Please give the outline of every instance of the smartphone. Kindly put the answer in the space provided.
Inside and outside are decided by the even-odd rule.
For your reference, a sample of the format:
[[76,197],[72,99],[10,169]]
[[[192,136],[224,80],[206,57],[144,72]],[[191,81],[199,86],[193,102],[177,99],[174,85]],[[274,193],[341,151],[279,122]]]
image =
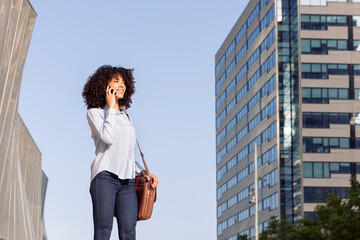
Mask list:
[[[108,86],[110,89],[110,93],[113,94],[114,90],[115,89],[113,89],[109,86]],[[116,93],[115,94],[116,96]]]

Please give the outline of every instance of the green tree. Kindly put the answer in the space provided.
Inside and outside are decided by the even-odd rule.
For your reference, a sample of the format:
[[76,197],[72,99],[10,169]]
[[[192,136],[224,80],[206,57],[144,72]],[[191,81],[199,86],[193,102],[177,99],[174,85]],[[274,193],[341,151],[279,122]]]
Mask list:
[[261,234],[259,239],[262,240],[296,240],[297,238],[297,226],[291,223],[286,220],[282,220],[281,222],[276,219],[276,217],[271,217],[271,219],[269,225]]
[[344,239],[349,240],[356,239],[360,239],[360,183],[355,180],[356,179],[351,179],[351,187],[348,192],[348,198],[344,200],[331,193],[328,202],[324,205],[319,205],[316,207],[316,211],[318,218],[318,222],[322,230],[323,235],[325,239],[333,240]]
[[297,239],[300,240],[325,240],[323,237],[321,227],[317,221],[314,221],[312,220],[308,217],[301,219],[298,225],[296,225],[297,227]]
[[282,240],[343,240],[360,240],[360,183],[355,180],[357,179],[351,179],[351,187],[348,191],[348,199],[342,199],[334,194],[330,194],[329,198],[326,204],[321,204],[316,207],[315,211],[319,219],[314,221],[309,218],[301,219],[296,225],[285,220],[279,221],[274,217],[272,217],[267,229],[263,231],[260,237],[260,240],[273,240],[277,239]]
[[246,234],[242,234],[244,235],[238,235],[237,240],[249,240],[248,235]]

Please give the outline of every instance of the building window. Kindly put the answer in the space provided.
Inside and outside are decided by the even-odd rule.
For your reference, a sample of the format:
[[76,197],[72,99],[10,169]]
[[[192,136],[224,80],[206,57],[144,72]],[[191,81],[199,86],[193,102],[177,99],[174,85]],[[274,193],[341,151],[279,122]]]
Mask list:
[[304,162],[303,167],[303,172],[304,178],[330,178],[331,174],[350,174],[350,163],[342,162]]
[[[237,194],[238,198],[238,202],[242,201],[243,200],[248,198],[249,196],[249,190],[252,188],[249,186],[247,187],[241,191]],[[250,185],[253,186],[253,185],[254,184]]]
[[248,67],[249,70],[250,68],[256,61],[259,57],[260,55],[260,48],[258,48],[252,55],[249,59],[247,63]]
[[226,110],[227,109],[223,110],[219,116],[217,117],[216,122],[216,129],[218,129],[220,127],[223,120],[226,116]]
[[327,4],[327,2],[347,2],[347,0],[300,0],[300,5],[311,6],[326,6]]
[[222,178],[223,174],[225,174],[227,170],[226,168],[227,166],[225,165],[219,169],[216,174],[216,182],[218,183]]
[[225,74],[224,72],[216,83],[215,87],[216,93],[217,95],[218,93],[219,92],[221,88],[223,83],[224,83],[226,78]]
[[259,80],[260,76],[260,70],[257,70],[253,75],[253,77],[252,75],[248,81],[248,89],[252,89],[250,88]]
[[[356,27],[360,27],[360,16],[353,16],[353,26]],[[356,0],[356,2],[360,2],[360,0]],[[354,2],[355,0],[352,1]]]
[[221,70],[221,69],[225,62],[225,54],[219,61],[216,65],[215,70],[215,77],[217,77]]
[[360,64],[355,64],[354,67],[354,75],[360,75]]
[[266,5],[271,1],[269,0],[261,0],[260,3],[260,9],[262,9],[264,5]]
[[355,113],[355,124],[358,125],[360,124],[360,113]]
[[349,99],[349,89],[345,88],[302,88],[302,102],[305,103],[321,103],[328,104],[330,99]]
[[327,30],[328,25],[329,26],[347,26],[347,16],[324,15],[310,15],[302,14],[301,17],[301,29],[306,30]]
[[225,75],[226,73],[225,78],[227,78],[235,67],[236,65],[236,59],[234,59],[230,64],[226,70],[225,73]]
[[259,13],[260,7],[259,9],[259,4],[256,5],[258,6],[256,6],[247,20],[247,26],[249,27],[253,21],[254,21],[256,17]]
[[356,51],[360,51],[360,40],[354,40],[353,43],[353,50]]
[[261,73],[262,75],[267,73],[269,71],[275,66],[276,62],[276,52],[274,51],[261,66]]
[[258,91],[250,100],[248,103],[248,108],[249,112],[260,100],[261,96],[261,91]]
[[304,137],[303,140],[303,152],[306,153],[330,153],[330,149],[349,149],[350,147],[350,140],[349,138],[345,138],[329,137],[331,138],[325,137]]
[[350,114],[348,113],[325,113],[317,112],[319,113],[313,112],[303,112],[303,127],[306,128],[329,128],[331,123],[332,124],[350,124]]
[[225,59],[227,59],[234,50],[236,45],[235,41],[234,39],[226,51],[225,55]]
[[274,6],[274,4],[269,10],[265,16],[261,21],[260,23],[261,29],[261,31],[266,27],[270,25],[270,24],[274,19],[275,15]]
[[243,26],[238,33],[235,39],[236,43],[237,44],[244,35],[246,32],[247,28],[247,24],[244,24]]
[[[324,79],[328,79],[328,75],[348,75],[348,65],[346,64],[328,64],[308,63],[303,63],[302,66],[302,78]],[[359,74],[360,72],[360,66],[359,68]]]
[[261,201],[259,201],[259,212],[263,210],[268,209],[271,211],[277,208],[278,208],[279,204],[278,203],[278,194],[277,192],[272,195],[268,197]]
[[304,187],[304,202],[307,203],[325,203],[329,197],[329,194],[332,193],[339,197],[344,198],[346,197],[346,193],[347,187]]
[[257,126],[261,121],[261,113],[259,113],[259,114],[255,116],[252,120],[250,120],[248,124],[249,132]]
[[261,53],[268,49],[272,46],[275,41],[275,26],[272,30],[267,36],[263,42],[262,42],[260,46],[262,47],[260,47],[261,49]]
[[278,184],[278,172],[277,167],[276,169],[266,175],[261,179],[259,181],[260,184],[258,184],[259,188],[260,189],[268,185],[271,187],[277,184]]
[[249,49],[250,47],[254,42],[260,33],[260,27],[258,26],[253,32],[250,36],[247,41],[247,45]]
[[348,50],[348,41],[346,40],[342,40],[322,39],[302,39],[301,42],[301,52],[304,54],[328,54],[329,49],[330,50]]
[[227,220],[224,221],[217,225],[217,235],[220,236],[227,227]]
[[244,45],[237,54],[236,57],[236,61],[238,64],[246,53],[247,51],[247,44],[245,43]]
[[278,159],[277,156],[277,145],[274,146],[269,150],[265,152],[262,156],[262,164],[257,167],[260,167],[262,165],[266,164],[266,163],[270,164],[277,160]]
[[224,203],[218,206],[217,209],[217,218],[220,218],[221,217],[223,212],[227,209],[227,202],[224,202]]

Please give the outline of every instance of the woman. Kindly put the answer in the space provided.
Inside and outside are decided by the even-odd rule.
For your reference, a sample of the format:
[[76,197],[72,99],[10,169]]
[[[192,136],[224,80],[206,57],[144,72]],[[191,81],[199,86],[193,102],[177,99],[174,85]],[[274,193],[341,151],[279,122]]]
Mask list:
[[140,174],[149,179],[154,179],[152,186],[157,188],[158,182],[157,177],[151,173],[149,177],[142,167],[134,159],[134,151],[136,144],[136,137],[135,130],[124,110],[130,107],[132,102],[131,97],[135,93],[134,80],[132,73],[133,69],[128,69],[104,65],[97,69],[95,73],[89,77],[84,87],[82,95],[88,108],[87,117],[92,132],[92,136],[96,148],[95,152],[96,156],[91,165],[91,179],[90,190],[93,207],[94,235],[94,240],[104,240],[110,238],[113,222],[114,210],[117,216],[118,231],[120,240],[135,240],[135,230],[137,218],[138,205],[134,182],[135,175]]

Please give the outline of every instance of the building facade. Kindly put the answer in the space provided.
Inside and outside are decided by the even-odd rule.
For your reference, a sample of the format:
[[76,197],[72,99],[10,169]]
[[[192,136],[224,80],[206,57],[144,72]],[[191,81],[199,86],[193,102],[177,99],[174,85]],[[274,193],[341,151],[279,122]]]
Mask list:
[[[250,0],[248,4],[215,56],[216,126],[217,236],[219,240],[236,240],[238,234],[246,234],[253,238],[255,234],[255,206],[251,201],[251,194],[254,190],[254,160],[256,155],[258,195],[258,225],[259,233],[266,227],[271,216],[277,216],[294,222],[305,216],[314,217],[314,209],[317,204],[326,202],[329,192],[345,197],[345,190],[350,186],[349,177],[355,177],[360,181],[360,0]],[[254,149],[255,143],[258,147],[255,155]]]
[[41,153],[36,144],[18,113],[18,103],[23,70],[36,17],[36,13],[28,0],[4,0],[0,2],[0,239],[5,240],[43,240],[47,239],[43,222],[43,210],[47,185],[47,176],[42,172],[41,165]]

